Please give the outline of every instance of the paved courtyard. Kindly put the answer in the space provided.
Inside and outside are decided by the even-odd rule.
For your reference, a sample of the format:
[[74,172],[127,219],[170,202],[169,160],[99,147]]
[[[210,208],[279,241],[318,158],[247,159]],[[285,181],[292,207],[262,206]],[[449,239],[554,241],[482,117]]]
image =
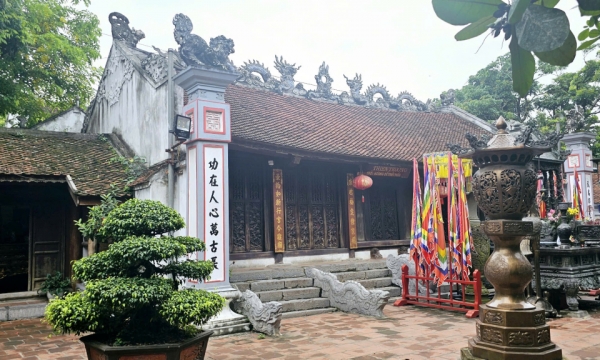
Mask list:
[[[459,349],[466,346],[468,338],[473,336],[475,331],[474,319],[467,319],[463,314],[410,306],[398,308],[388,306],[384,311],[388,319],[380,320],[341,312],[282,320],[282,337],[265,337],[253,332],[213,338],[209,341],[207,358],[212,360],[229,359],[348,359],[364,360],[387,359],[458,359]],[[84,349],[75,336],[47,336],[52,333],[48,326],[36,319],[0,323],[0,359],[85,359]],[[550,321],[553,341],[560,345],[566,358],[570,360],[600,359],[600,312],[593,312],[591,318],[581,319],[562,318]]]

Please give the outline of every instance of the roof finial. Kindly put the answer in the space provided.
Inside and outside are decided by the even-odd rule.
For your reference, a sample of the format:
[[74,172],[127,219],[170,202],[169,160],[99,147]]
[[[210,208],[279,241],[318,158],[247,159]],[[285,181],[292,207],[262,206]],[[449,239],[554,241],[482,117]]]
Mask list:
[[502,134],[506,134],[507,123],[506,123],[504,118],[501,115],[496,122],[496,124],[495,125],[498,130],[498,133]]

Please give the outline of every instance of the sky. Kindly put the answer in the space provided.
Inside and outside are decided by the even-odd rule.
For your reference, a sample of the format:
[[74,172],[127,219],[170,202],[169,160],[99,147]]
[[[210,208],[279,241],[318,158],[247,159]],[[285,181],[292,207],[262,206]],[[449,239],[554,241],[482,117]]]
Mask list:
[[[302,66],[294,80],[315,85],[315,77],[323,60],[329,65],[330,76],[334,79],[333,88],[340,91],[348,91],[343,74],[351,78],[357,73],[362,75],[363,91],[371,84],[383,84],[393,96],[402,91],[408,91],[421,101],[436,97],[443,91],[464,86],[469,77],[501,55],[508,52],[508,43],[490,36],[483,42],[485,35],[467,41],[457,42],[453,35],[462,28],[447,24],[435,16],[430,0],[179,0],[92,0],[89,10],[99,17],[102,30],[101,49],[102,59],[96,61],[95,66],[104,66],[112,43],[111,28],[107,17],[113,10],[128,17],[131,27],[144,31],[145,37],[137,46],[142,49],[152,51],[151,45],[164,50],[179,47],[174,40],[172,20],[175,14],[182,13],[190,17],[194,25],[193,33],[208,41],[212,37],[223,35],[235,41],[235,53],[229,56],[238,67],[248,60],[257,60],[266,65],[274,75],[279,75],[273,65],[275,55],[281,56],[290,63]],[[573,0],[564,0],[557,6],[566,12],[576,36],[583,28],[584,23]],[[574,70],[583,66],[583,54],[578,52],[575,62],[567,70]]]

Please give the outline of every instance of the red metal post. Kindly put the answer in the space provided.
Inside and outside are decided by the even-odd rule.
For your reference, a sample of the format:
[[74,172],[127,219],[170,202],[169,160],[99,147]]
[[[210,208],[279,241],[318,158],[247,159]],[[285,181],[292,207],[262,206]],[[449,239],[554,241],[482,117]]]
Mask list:
[[474,318],[479,316],[479,307],[481,303],[481,278],[479,270],[475,269],[473,273],[473,280],[474,282],[473,286],[474,290],[474,309],[467,312],[466,317],[470,318]]
[[393,305],[396,306],[403,306],[408,304],[408,295],[409,293],[408,288],[409,284],[408,273],[408,267],[407,265],[403,265],[401,269],[402,295],[401,299],[396,300]]

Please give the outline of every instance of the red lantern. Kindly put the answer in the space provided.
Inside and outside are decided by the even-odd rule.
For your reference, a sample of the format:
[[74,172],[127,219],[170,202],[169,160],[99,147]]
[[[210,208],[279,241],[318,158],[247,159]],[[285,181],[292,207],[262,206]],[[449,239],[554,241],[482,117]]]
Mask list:
[[370,177],[363,174],[356,176],[353,181],[353,187],[358,190],[365,190],[371,187],[373,183],[373,181]]

